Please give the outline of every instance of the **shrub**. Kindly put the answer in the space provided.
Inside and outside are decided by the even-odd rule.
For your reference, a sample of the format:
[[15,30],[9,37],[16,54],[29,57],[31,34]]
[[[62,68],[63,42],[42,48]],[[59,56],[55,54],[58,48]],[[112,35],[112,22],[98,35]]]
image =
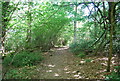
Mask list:
[[86,56],[84,53],[79,53],[77,56],[82,58]]
[[[8,70],[4,78],[6,79],[31,79],[31,75],[32,76],[37,73],[34,71],[36,68],[36,66],[32,66],[28,67],[30,66],[26,66],[21,68],[17,69],[19,68],[14,69],[10,69],[9,72]],[[27,81],[29,80],[25,80],[23,81]],[[21,81],[22,80],[20,80],[20,81]]]
[[91,62],[93,60],[91,59],[85,59],[85,62]]
[[120,74],[119,76],[116,72],[112,72],[111,74],[106,76],[106,81],[120,81]]
[[80,43],[76,42],[77,43],[72,43],[70,46],[71,53],[72,51],[74,54],[78,54],[81,50]]
[[[24,51],[22,52],[21,52],[17,54],[16,55],[14,58],[12,65],[16,67],[30,65],[32,65],[39,61],[41,61],[43,59],[40,53],[36,52],[32,52]],[[13,56],[12,58],[9,54],[9,56],[5,56],[7,57],[3,60],[3,65],[7,66],[12,60]]]
[[6,66],[12,61],[12,57],[9,55],[8,55],[4,58],[3,63],[3,65],[7,65]]
[[[108,76],[107,74],[105,79],[108,81],[120,81],[120,75],[119,71],[111,71],[113,72],[109,75]],[[120,68],[120,66],[114,66],[115,70],[119,70]]]
[[[14,70],[10,70],[6,75],[6,79],[12,78],[16,79],[19,78],[20,78],[24,75],[20,75],[20,73],[17,71],[19,70],[12,69]],[[18,72],[19,74],[18,76]]]
[[81,40],[80,42],[72,43],[70,46],[71,53],[72,51],[74,54],[78,54],[82,51],[83,52],[85,52],[86,48],[88,50],[92,50],[92,49],[88,47],[90,47],[92,43],[91,42],[93,41],[83,41]]

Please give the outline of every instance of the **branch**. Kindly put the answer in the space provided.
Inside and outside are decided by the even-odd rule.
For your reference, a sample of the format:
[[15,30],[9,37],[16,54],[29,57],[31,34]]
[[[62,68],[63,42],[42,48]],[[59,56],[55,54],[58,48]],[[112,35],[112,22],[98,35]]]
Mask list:
[[[62,6],[62,4],[58,9],[57,11],[56,11],[46,19],[47,21],[49,19],[55,14],[59,11]],[[45,25],[45,24],[41,24],[41,26]],[[44,20],[43,18],[42,22]],[[44,22],[46,23],[48,21]]]
[[104,31],[99,38],[99,39],[94,42],[92,46],[89,47],[93,47],[104,35],[106,31],[105,29]]
[[20,2],[18,2],[15,6],[11,13],[10,12],[11,15],[9,17],[9,21],[10,21],[14,12],[17,8],[17,6],[18,6]]
[[[10,29],[12,27],[16,24],[19,22],[17,22],[15,23],[8,28],[5,32],[7,33]],[[4,36],[4,37],[1,38],[1,40],[2,42],[7,35],[6,33]]]
[[103,16],[102,12],[98,6],[99,6],[99,2],[98,5],[95,5],[95,3],[93,3],[94,7],[96,7],[98,10],[101,16],[103,17]]
[[77,5],[78,6],[82,4],[91,4],[93,2],[83,2],[76,4],[72,4],[64,5],[60,5],[54,4],[54,6],[62,6],[60,7],[72,6]]
[[100,20],[97,20],[96,16],[92,15],[91,14],[91,13],[94,7],[94,10],[95,8],[94,6],[90,11],[90,9],[88,5],[86,4],[85,4],[88,9],[90,13],[88,17],[89,19],[90,15],[93,16],[94,19],[92,20],[99,22],[97,23],[102,24],[102,23],[98,21]]

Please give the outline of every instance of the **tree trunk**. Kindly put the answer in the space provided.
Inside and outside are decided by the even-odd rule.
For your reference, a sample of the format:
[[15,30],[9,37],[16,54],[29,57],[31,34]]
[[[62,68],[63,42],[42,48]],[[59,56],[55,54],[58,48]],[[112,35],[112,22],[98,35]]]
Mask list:
[[115,3],[113,2],[108,2],[109,6],[109,13],[108,11],[109,16],[110,30],[110,42],[109,53],[107,67],[107,72],[110,72],[110,68],[112,55],[113,51],[113,35],[115,22]]
[[27,38],[26,39],[27,43],[31,42],[31,23],[32,19],[31,14],[31,2],[28,2],[28,14],[27,12],[28,23],[27,34]]
[[74,43],[76,43],[76,30],[77,26],[76,25],[76,21],[77,9],[77,3],[75,6],[75,12],[74,19],[75,17],[74,24]]
[[[0,41],[2,41],[2,2],[0,2]],[[1,50],[0,51],[2,51],[2,44],[1,46],[2,42],[0,42],[0,48]]]
[[[6,52],[5,51],[5,44],[4,46],[5,41],[6,29],[7,25],[9,21],[9,19],[7,17],[10,15],[6,13],[8,12],[7,11],[9,6],[9,2],[2,2],[2,19],[1,17],[2,21],[2,25],[1,23],[2,27],[2,31],[1,42],[2,53]],[[6,18],[6,19],[5,20],[5,18]]]

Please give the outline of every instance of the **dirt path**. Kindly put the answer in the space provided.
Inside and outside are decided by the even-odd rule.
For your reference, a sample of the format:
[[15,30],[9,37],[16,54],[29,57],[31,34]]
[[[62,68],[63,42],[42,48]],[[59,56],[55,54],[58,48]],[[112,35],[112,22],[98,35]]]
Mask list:
[[[87,78],[89,79],[93,78],[91,79],[105,78],[99,73],[104,72],[104,71],[106,67],[105,65],[101,65],[102,61],[104,64],[106,60],[105,59],[101,60],[97,60],[92,62],[88,62],[82,61],[86,58],[82,59],[80,58],[75,56],[69,52],[69,50],[65,48],[57,48],[56,50],[55,48],[53,52],[46,52],[44,55],[45,59],[38,67],[37,65],[36,74],[34,77],[31,78],[44,79],[74,79]],[[91,58],[89,59],[94,59],[94,60],[97,58],[93,57]],[[88,60],[88,57],[87,58]]]
[[57,49],[53,49],[56,51],[46,54],[45,57],[47,60],[44,60],[42,64],[41,63],[42,67],[38,69],[40,70],[39,75],[40,73],[39,78],[48,79],[65,79],[70,78],[71,75],[69,71],[71,67],[69,66],[72,65],[73,65],[75,57],[74,59],[73,56],[71,53],[70,54],[66,48],[61,48]]

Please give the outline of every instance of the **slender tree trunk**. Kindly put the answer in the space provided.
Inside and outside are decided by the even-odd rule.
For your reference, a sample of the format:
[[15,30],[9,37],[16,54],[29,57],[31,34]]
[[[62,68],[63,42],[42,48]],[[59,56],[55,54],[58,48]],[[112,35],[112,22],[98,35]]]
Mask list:
[[31,2],[28,2],[28,15],[27,13],[28,20],[28,24],[27,35],[27,39],[26,37],[27,43],[31,42],[31,23],[32,19],[31,14]]
[[[1,50],[2,52],[2,48],[1,47],[2,47],[1,43],[2,35],[2,2],[0,2],[0,53],[1,53]],[[2,71],[3,73],[2,68],[2,54],[1,54],[0,55],[0,81],[2,81],[2,73],[3,75]]]
[[97,26],[97,24],[98,23],[94,22],[94,36],[97,41],[97,28],[96,30]]
[[108,2],[109,6],[109,13],[108,11],[109,16],[110,30],[110,43],[109,52],[108,61],[107,68],[107,72],[110,72],[110,68],[112,55],[113,51],[113,35],[115,22],[115,3],[113,2]]
[[[8,14],[7,16],[7,10],[9,6],[9,2],[3,2],[5,3],[2,2],[1,6],[2,4],[2,11],[1,9],[2,13],[2,19],[1,17],[2,21],[2,25],[1,23],[2,29],[1,27],[2,31],[1,43],[2,53],[6,52],[5,51],[5,47],[4,43],[5,43],[6,29],[7,25],[9,21],[9,19],[5,17],[8,17],[10,15]],[[5,18],[6,18],[6,19],[5,20]]]
[[76,31],[77,25],[76,27],[77,21],[76,21],[77,9],[77,3],[75,6],[75,12],[74,19],[75,17],[74,24],[74,43],[75,43],[77,38],[76,35]]
[[0,48],[1,50],[0,51],[2,51],[2,44],[1,46],[2,42],[2,2],[0,2]]

